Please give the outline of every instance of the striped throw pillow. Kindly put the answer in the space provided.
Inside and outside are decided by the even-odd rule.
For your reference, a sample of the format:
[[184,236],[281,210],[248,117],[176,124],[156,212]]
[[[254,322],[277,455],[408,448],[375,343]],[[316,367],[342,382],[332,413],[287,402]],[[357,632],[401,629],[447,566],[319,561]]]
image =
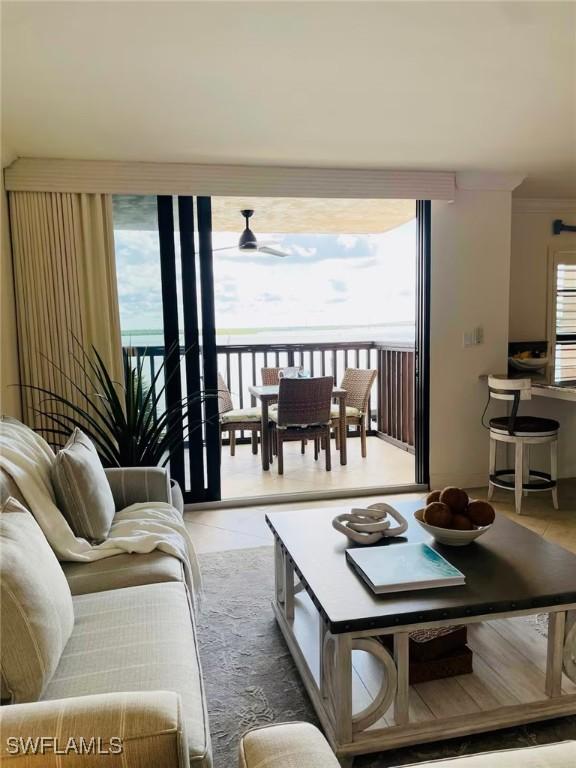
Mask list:
[[97,543],[106,539],[115,514],[115,502],[99,456],[92,442],[80,429],[76,428],[65,446],[57,455],[52,468],[52,480],[59,507],[72,529],[75,535]]
[[10,497],[0,508],[0,574],[1,648],[0,665],[2,695],[12,704],[38,700],[55,671],[74,625],[73,603],[70,590],[61,566],[33,516],[14,498]]

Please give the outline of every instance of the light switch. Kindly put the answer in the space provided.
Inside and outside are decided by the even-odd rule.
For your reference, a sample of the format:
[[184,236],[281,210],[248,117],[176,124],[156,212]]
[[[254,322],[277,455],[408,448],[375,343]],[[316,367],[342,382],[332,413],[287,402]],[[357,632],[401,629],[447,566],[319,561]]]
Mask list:
[[482,326],[478,326],[468,331],[464,332],[463,337],[463,347],[469,347],[474,346],[482,344],[484,339],[483,330]]

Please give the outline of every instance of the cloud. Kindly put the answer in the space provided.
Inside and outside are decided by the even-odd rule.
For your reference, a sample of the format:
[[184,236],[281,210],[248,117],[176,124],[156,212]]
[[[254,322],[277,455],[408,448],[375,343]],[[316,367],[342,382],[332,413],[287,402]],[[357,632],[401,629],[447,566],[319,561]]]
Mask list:
[[315,247],[308,247],[301,245],[293,244],[288,246],[291,252],[297,255],[305,258],[310,259],[317,255],[318,249]]
[[[282,250],[297,246],[288,258],[283,259],[257,252],[215,251],[214,260],[216,319],[218,326],[232,328],[258,328],[262,326],[277,326],[350,325],[412,320],[414,315],[415,253],[416,230],[414,222],[387,233],[379,235],[341,237],[335,234],[290,234],[274,235],[258,233],[262,240],[274,240]],[[122,330],[127,334],[130,329],[162,328],[161,282],[158,237],[156,232],[122,230],[115,233]],[[236,241],[234,233],[214,233],[214,248]],[[179,242],[176,242],[177,280],[180,274]]]
[[355,261],[352,267],[355,269],[365,269],[372,268],[378,265],[378,260],[375,256],[370,258],[368,258]]
[[269,303],[278,303],[282,301],[282,297],[280,294],[276,294],[265,292],[266,293],[259,294],[256,298],[257,302],[258,301]]
[[347,284],[343,280],[339,280],[331,279],[330,284],[333,290],[340,293],[347,293],[348,289]]
[[222,305],[228,305],[237,304],[240,300],[238,294],[238,287],[236,281],[228,278],[215,281],[214,291],[215,303]]
[[274,243],[274,247],[287,252],[288,256],[283,259],[260,252],[250,251],[241,251],[237,249],[225,250],[217,250],[221,245],[225,244],[224,233],[215,233],[213,238],[215,249],[214,255],[215,263],[224,261],[233,263],[274,265],[285,264],[311,264],[331,260],[338,260],[349,261],[352,265],[359,259],[368,257],[373,255],[377,247],[377,242],[368,237],[348,236],[329,234],[259,234],[260,241],[269,241]]
[[358,236],[354,235],[339,235],[337,238],[337,243],[342,246],[346,249],[351,249],[355,247],[358,241]]

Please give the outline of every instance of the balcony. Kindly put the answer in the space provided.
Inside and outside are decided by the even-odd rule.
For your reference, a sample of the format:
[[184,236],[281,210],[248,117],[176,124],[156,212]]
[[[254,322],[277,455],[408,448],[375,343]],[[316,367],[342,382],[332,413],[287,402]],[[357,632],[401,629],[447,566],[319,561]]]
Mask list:
[[[261,383],[261,367],[300,366],[312,375],[332,375],[336,382],[340,381],[347,367],[376,368],[377,374],[369,405],[368,454],[364,460],[360,454],[360,443],[354,426],[349,428],[347,466],[341,466],[335,458],[331,472],[325,472],[322,461],[315,462],[310,451],[302,456],[299,443],[287,443],[285,454],[285,474],[279,478],[274,464],[269,472],[262,471],[260,455],[253,455],[248,434],[237,433],[235,457],[230,455],[227,439],[223,444],[221,470],[223,499],[262,496],[301,492],[329,493],[362,488],[412,484],[415,480],[414,445],[414,374],[415,356],[413,343],[392,343],[376,341],[259,344],[222,344],[217,346],[218,368],[231,392],[235,407],[240,408],[253,406],[249,385]],[[164,355],[164,347],[132,347],[124,349],[134,364],[143,359],[147,380],[152,381]]]

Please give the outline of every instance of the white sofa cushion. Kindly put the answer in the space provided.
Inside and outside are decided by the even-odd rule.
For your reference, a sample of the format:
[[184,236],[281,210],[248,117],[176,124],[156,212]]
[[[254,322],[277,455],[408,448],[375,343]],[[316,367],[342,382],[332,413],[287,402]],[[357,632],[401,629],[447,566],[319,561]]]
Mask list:
[[576,741],[568,741],[554,744],[517,749],[504,750],[496,752],[489,752],[461,757],[416,764],[412,764],[410,768],[573,768],[576,764]]
[[75,534],[92,542],[100,542],[107,538],[116,511],[113,495],[99,456],[91,440],[77,427],[63,449],[58,452],[51,470],[52,480],[59,507]]
[[33,516],[17,501],[10,497],[2,507],[0,515],[0,593],[2,636],[1,670],[2,696],[14,703],[34,701],[42,694],[59,662],[74,625],[73,603],[69,587],[61,567]]
[[184,568],[182,562],[175,557],[159,550],[154,550],[148,553],[126,553],[90,562],[62,562],[61,564],[71,589],[72,595],[77,595],[163,582],[185,582]]
[[208,722],[193,621],[185,585],[181,583],[162,583],[76,596],[73,600],[76,619],[74,630],[58,666],[43,696],[45,700],[127,691],[148,691],[163,690],[174,691],[180,694],[191,765],[208,768],[211,764]]
[[239,768],[339,768],[339,763],[322,733],[313,725],[303,722],[292,722],[260,727],[246,733],[241,740],[239,751]]

